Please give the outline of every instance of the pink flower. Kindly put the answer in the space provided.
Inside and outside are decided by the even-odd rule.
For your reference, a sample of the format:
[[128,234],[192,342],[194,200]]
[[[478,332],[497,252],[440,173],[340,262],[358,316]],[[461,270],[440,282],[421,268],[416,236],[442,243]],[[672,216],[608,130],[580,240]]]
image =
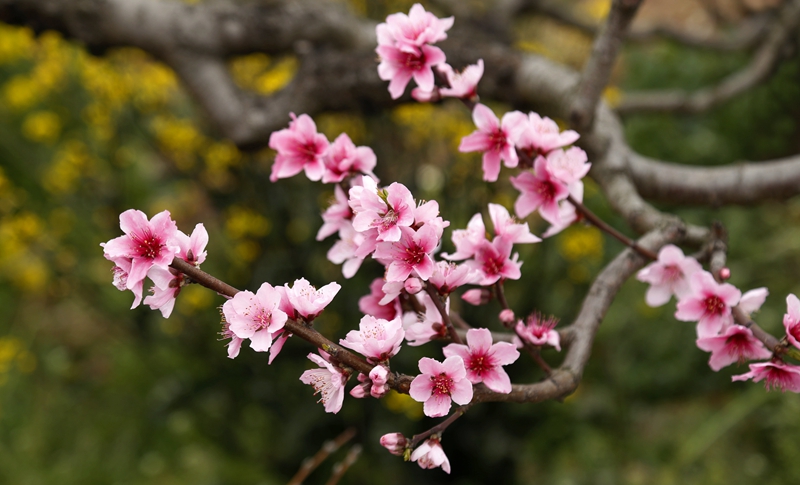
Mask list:
[[320,241],[324,239],[338,231],[343,227],[347,225],[352,225],[351,221],[353,217],[352,211],[349,205],[348,198],[339,184],[334,187],[334,201],[325,211],[322,215],[324,223],[316,235],[316,240]]
[[491,292],[483,287],[478,289],[473,289],[465,291],[461,296],[462,300],[472,305],[477,306],[483,305],[488,303],[491,299]]
[[442,254],[443,257],[450,260],[461,260],[471,258],[475,253],[479,245],[486,240],[486,229],[480,213],[476,213],[469,221],[466,229],[457,229],[452,232],[451,238],[456,248],[456,252],[452,254]]
[[424,45],[409,51],[403,50],[391,45],[380,45],[375,49],[381,59],[378,69],[380,79],[390,82],[388,90],[393,100],[401,97],[409,81],[413,78],[421,90],[428,92],[433,90],[435,83],[432,67],[445,62],[446,57],[443,51],[437,47]]
[[519,279],[521,275],[520,268],[522,264],[517,261],[518,256],[515,252],[513,259],[511,257],[512,243],[505,237],[496,237],[492,242],[484,241],[478,246],[473,260],[469,260],[465,264],[474,270],[480,273],[481,278],[478,282],[479,285],[486,286],[493,284],[502,278],[511,279]]
[[[448,332],[443,322],[442,316],[438,309],[429,295],[425,293],[421,293],[416,296],[425,308],[425,314],[418,314],[414,312],[408,312],[403,315],[403,326],[405,330],[405,338],[410,346],[418,346],[428,342],[434,339],[447,338]],[[445,302],[445,312],[449,313],[449,297]]]
[[800,393],[800,367],[786,364],[779,360],[774,360],[769,362],[750,364],[750,372],[744,374],[732,376],[732,381],[743,381],[751,379],[755,382],[766,380],[765,385],[767,390],[774,389],[780,389],[784,392],[788,390],[796,393]]
[[223,327],[220,334],[222,340],[227,339],[231,340],[225,345],[228,349],[228,358],[233,359],[238,356],[242,343],[244,339],[237,337],[230,329],[230,324],[223,319]]
[[399,301],[394,301],[388,304],[380,304],[385,295],[382,289],[384,285],[384,278],[376,278],[370,285],[370,289],[371,293],[360,298],[358,303],[360,311],[366,315],[370,315],[376,318],[386,320],[392,320],[399,315]]
[[651,284],[646,294],[646,303],[652,307],[657,307],[667,303],[673,294],[680,298],[690,293],[689,277],[702,269],[701,265],[693,258],[685,256],[679,248],[670,244],[661,248],[658,254],[658,260],[652,263],[638,272],[637,280]]
[[501,368],[516,361],[520,354],[513,344],[505,342],[492,343],[491,333],[487,328],[469,329],[466,336],[467,345],[452,343],[443,348],[443,352],[446,357],[459,356],[464,361],[467,379],[473,384],[482,382],[491,390],[501,393],[508,393],[512,390],[509,375]]
[[346,133],[341,133],[328,148],[323,157],[323,161],[325,169],[322,179],[322,183],[333,183],[340,182],[349,174],[355,174],[362,173],[373,176],[372,171],[376,164],[376,157],[374,152],[371,148],[362,146],[357,148]]
[[257,351],[267,351],[270,347],[275,334],[283,328],[287,318],[287,314],[279,308],[281,294],[268,283],[263,283],[256,294],[249,291],[241,291],[232,298],[224,303],[222,308],[225,319],[230,325],[230,331],[239,338],[251,340],[251,347]]
[[431,358],[423,357],[419,362],[419,367],[421,374],[415,377],[411,384],[409,393],[412,398],[419,402],[424,402],[423,410],[425,415],[432,417],[440,417],[445,415],[449,412],[451,405],[451,400],[461,405],[467,404],[472,400],[473,392],[472,384],[466,377],[466,369],[462,357],[452,356],[447,358],[441,363]]
[[397,13],[387,16],[386,23],[379,24],[377,28],[379,44],[393,44],[402,49],[409,50],[415,47],[420,47],[426,44],[432,44],[447,38],[446,31],[450,29],[454,22],[454,17],[449,17],[441,20],[431,13],[426,11],[419,3],[412,5],[408,15],[401,13]]
[[523,340],[533,345],[537,346],[550,345],[560,352],[560,335],[554,329],[558,322],[557,318],[551,317],[545,318],[541,313],[537,312],[528,317],[525,325],[520,319],[516,325],[515,330],[519,338],[514,338],[520,347]]
[[783,322],[785,328],[787,339],[793,346],[800,348],[800,300],[793,294],[789,294],[786,299],[787,305],[787,313],[784,315]]
[[380,444],[388,450],[392,455],[401,456],[404,454],[408,441],[406,437],[400,433],[389,433],[384,435],[380,439]]
[[451,470],[449,461],[444,452],[439,440],[435,438],[430,438],[417,448],[411,453],[410,460],[418,463],[421,468],[426,469],[441,467],[443,471],[449,474]]
[[322,158],[329,146],[327,138],[322,134],[317,133],[314,121],[307,114],[301,114],[298,118],[294,113],[290,113],[292,120],[289,124],[289,128],[272,133],[269,142],[269,147],[278,152],[269,179],[274,182],[281,178],[288,178],[304,170],[307,177],[313,181],[319,181],[322,177],[325,170]]
[[[576,222],[582,217],[577,211],[574,205],[567,200],[561,200],[558,205],[558,212],[557,221],[550,226],[543,234],[542,238],[548,238],[559,233]],[[569,194],[578,202],[583,202],[583,195],[584,187],[582,182],[576,182],[568,186]]]
[[534,172],[524,172],[517,176],[510,178],[512,185],[522,193],[515,203],[515,210],[518,217],[524,218],[537,209],[544,219],[554,225],[560,222],[558,202],[567,198],[569,194],[567,186],[551,174],[546,159],[540,155],[534,163]]
[[385,366],[379,365],[370,370],[369,377],[371,382],[370,395],[376,399],[382,397],[388,390],[388,370]]
[[756,339],[748,328],[738,325],[731,325],[721,334],[697,339],[697,346],[702,350],[712,353],[709,362],[711,368],[716,371],[735,362],[743,362],[747,360],[755,360],[771,358],[772,352],[765,348],[762,342]]
[[335,282],[329,283],[318,290],[303,278],[295,281],[291,289],[288,285],[284,285],[288,299],[297,314],[301,315],[305,320],[310,321],[317,317],[322,311],[332,300],[341,288],[339,284]]
[[364,177],[364,186],[350,188],[350,203],[355,213],[352,226],[359,232],[363,232],[373,229],[377,229],[377,241],[398,241],[400,237],[400,228],[411,226],[414,222],[414,215],[415,203],[412,195],[408,188],[397,182],[393,183],[387,188],[378,190],[375,182],[370,178]]
[[702,270],[693,274],[690,278],[690,292],[679,298],[675,318],[682,321],[698,321],[697,332],[699,338],[717,335],[725,328],[733,323],[731,308],[739,302],[742,292],[729,283],[719,284],[715,282],[711,274]]
[[757,311],[760,309],[769,293],[767,287],[762,287],[747,291],[742,296],[739,302],[739,308],[748,315]]
[[492,221],[495,235],[499,237],[505,237],[515,244],[540,242],[541,239],[532,234],[529,229],[528,223],[520,223],[511,217],[507,209],[501,205],[488,203],[490,217]]
[[567,150],[560,149],[552,151],[546,155],[548,167],[553,176],[562,182],[568,185],[579,181],[589,172],[591,165],[588,161],[587,154],[581,149],[577,147],[572,147]]
[[[315,390],[315,394],[321,394],[320,402],[324,405],[325,411],[329,413],[338,413],[342,406],[344,397],[345,385],[348,379],[339,368],[334,366],[326,359],[310,352],[307,357],[320,367],[317,369],[306,370],[299,379],[305,384],[311,385]],[[321,354],[326,355],[322,351],[320,351]]]
[[577,132],[570,130],[560,132],[558,126],[554,121],[547,117],[541,118],[536,112],[530,112],[528,118],[525,129],[521,131],[516,145],[531,155],[532,159],[535,155],[545,155],[557,148],[566,146],[576,141],[579,137]]
[[401,227],[401,236],[399,242],[385,242],[378,245],[374,255],[375,259],[385,259],[391,261],[388,266],[386,274],[386,281],[404,281],[413,273],[425,282],[433,274],[434,266],[431,254],[438,245],[439,239],[435,234],[435,230],[428,225],[424,225],[418,231],[405,227]]
[[497,180],[500,170],[500,162],[502,159],[507,167],[512,168],[518,166],[518,158],[514,144],[520,132],[525,128],[526,116],[518,111],[511,112],[504,115],[501,122],[489,108],[482,104],[477,104],[473,110],[473,120],[478,130],[463,138],[459,147],[459,152],[472,152],[477,151],[484,152],[483,161],[484,181],[493,182]]
[[396,355],[400,348],[405,335],[401,319],[397,318],[390,321],[374,317],[366,314],[359,323],[359,329],[348,332],[345,339],[340,339],[340,344],[363,355],[372,363],[383,362]]
[[448,63],[443,63],[437,66],[438,71],[448,80],[449,88],[444,87],[440,88],[434,87],[434,91],[424,91],[419,88],[412,89],[412,97],[416,100],[422,102],[436,101],[442,97],[452,97],[466,99],[472,99],[477,97],[477,86],[484,72],[484,64],[482,59],[479,59],[477,64],[467,66],[462,72],[456,72]]
[[171,220],[169,211],[162,211],[148,221],[147,216],[141,211],[130,209],[120,214],[120,226],[125,235],[100,244],[104,249],[104,256],[109,260],[115,263],[115,285],[119,288],[124,282],[124,287],[134,291],[135,299],[132,309],[140,303],[142,295],[143,281],[152,267],[158,267],[167,270],[178,250],[177,244],[175,239],[178,232],[176,224]]
[[[144,299],[144,303],[154,310],[159,308],[164,318],[168,318],[173,310],[176,298],[184,284],[184,274],[172,268],[165,269],[155,265],[147,274],[156,285],[150,289],[154,293]],[[205,261],[207,253],[205,249],[208,242],[208,234],[203,224],[197,224],[190,237],[178,230],[174,240],[178,245],[177,257],[191,264],[198,266]]]
[[364,257],[357,254],[359,249],[363,244],[365,240],[364,234],[357,232],[349,221],[345,221],[347,222],[339,228],[340,239],[336,241],[327,254],[328,260],[335,264],[343,264],[342,269],[343,276],[348,279],[354,276],[362,264]]
[[479,274],[467,265],[457,265],[453,263],[442,261],[435,262],[435,269],[428,282],[436,287],[440,295],[447,295],[459,287],[465,284],[475,284],[481,277]]

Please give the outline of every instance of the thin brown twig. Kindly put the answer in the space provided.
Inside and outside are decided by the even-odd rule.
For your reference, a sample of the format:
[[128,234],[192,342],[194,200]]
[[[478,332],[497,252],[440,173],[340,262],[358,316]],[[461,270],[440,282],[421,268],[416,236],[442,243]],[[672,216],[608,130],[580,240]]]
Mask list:
[[458,344],[462,344],[462,341],[455,329],[447,311],[438,292],[433,285],[426,285],[425,290],[428,294],[442,317],[442,321],[445,326],[452,341]]
[[300,485],[307,477],[311,473],[332,454],[353,438],[356,434],[355,428],[348,428],[333,440],[329,440],[325,442],[319,451],[314,455],[305,459],[296,473],[286,485]]
[[351,447],[344,459],[344,460],[334,465],[332,474],[330,478],[326,483],[326,485],[334,485],[338,483],[346,472],[356,461],[362,451],[361,445],[356,444]]
[[426,438],[434,434],[440,434],[455,421],[464,414],[473,404],[468,404],[459,407],[446,419],[437,425],[424,432],[414,435],[410,441],[408,446],[412,448]]

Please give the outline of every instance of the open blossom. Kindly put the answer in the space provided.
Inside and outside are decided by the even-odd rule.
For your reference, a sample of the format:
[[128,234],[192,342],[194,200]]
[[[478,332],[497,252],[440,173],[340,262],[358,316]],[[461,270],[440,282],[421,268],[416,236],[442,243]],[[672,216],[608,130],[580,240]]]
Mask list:
[[511,279],[519,279],[521,275],[520,267],[523,263],[518,262],[518,254],[514,254],[511,258],[512,244],[506,237],[497,237],[491,242],[484,240],[476,249],[474,259],[468,260],[465,264],[480,274],[479,285],[486,286],[493,284],[502,278]]
[[313,320],[332,300],[341,288],[339,284],[335,282],[329,283],[318,290],[304,278],[295,281],[292,287],[285,285],[286,293],[289,301],[296,312],[308,321]]
[[361,312],[379,319],[388,320],[392,320],[400,314],[399,301],[396,300],[386,304],[379,303],[384,299],[385,295],[383,291],[384,282],[383,278],[376,278],[370,285],[370,294],[364,296],[359,299],[358,305]]
[[115,263],[114,282],[117,287],[132,290],[136,296],[132,309],[140,304],[142,296],[143,282],[151,268],[158,267],[167,271],[179,249],[175,238],[178,232],[176,224],[171,219],[169,211],[162,211],[149,220],[143,212],[130,209],[119,215],[120,226],[125,235],[100,244],[107,259]]
[[797,348],[800,348],[800,300],[793,294],[789,294],[786,299],[787,305],[787,313],[784,315],[783,322],[785,328],[787,339],[791,344]]
[[425,415],[432,417],[444,416],[449,412],[452,400],[461,405],[467,404],[472,400],[473,394],[472,384],[466,377],[466,369],[463,360],[458,356],[447,357],[442,363],[430,358],[424,357],[419,361],[419,367],[421,374],[415,377],[410,386],[409,395],[418,402],[424,402],[423,410]]
[[491,333],[487,328],[469,329],[466,336],[467,345],[452,343],[443,348],[443,352],[446,357],[457,356],[461,357],[465,365],[469,381],[474,384],[482,382],[491,390],[501,393],[509,393],[511,389],[510,378],[502,367],[516,361],[520,354],[513,344],[506,342],[498,342],[493,344]]
[[402,227],[400,240],[396,242],[384,242],[379,244],[374,255],[375,259],[384,259],[390,262],[387,269],[386,276],[387,281],[404,281],[413,273],[425,282],[433,274],[434,266],[431,254],[440,242],[435,230],[428,225],[424,225],[417,231],[407,227]]
[[323,161],[325,169],[322,179],[322,183],[335,183],[340,182],[349,174],[355,174],[362,173],[374,176],[372,172],[377,162],[374,151],[369,147],[361,146],[357,148],[346,133],[341,133],[328,148],[323,157]]
[[556,318],[552,317],[546,318],[538,312],[527,318],[527,322],[524,325],[521,319],[516,324],[515,331],[520,338],[515,337],[515,341],[521,346],[522,342],[519,338],[531,344],[537,346],[550,345],[560,352],[560,335],[554,329],[558,322]]
[[548,167],[553,176],[567,185],[579,182],[589,172],[591,165],[588,161],[587,153],[578,147],[572,147],[567,150],[560,149],[552,151],[546,156]]
[[739,325],[732,325],[719,335],[701,338],[697,339],[697,346],[702,350],[712,353],[708,364],[714,371],[718,371],[724,367],[736,362],[744,362],[748,360],[758,360],[771,358],[772,352],[765,348],[762,342],[755,338],[750,329]]
[[[437,47],[425,45],[407,50],[403,50],[394,45],[384,44],[379,44],[376,50],[381,59],[378,69],[380,79],[390,82],[388,90],[393,100],[401,97],[412,77],[422,91],[432,91],[435,85],[435,79],[432,67],[445,62],[446,57],[443,51]],[[378,36],[380,41],[382,37],[379,29]]]
[[513,186],[521,192],[515,204],[515,211],[518,217],[522,218],[526,217],[531,213],[538,210],[543,219],[555,225],[560,222],[558,202],[568,198],[569,192],[568,187],[562,182],[553,176],[544,157],[538,156],[534,163],[534,172],[524,172],[517,176],[510,179]]
[[435,438],[430,438],[424,442],[411,453],[410,460],[418,463],[421,468],[426,469],[441,467],[443,471],[449,474],[451,470],[449,461],[444,452],[439,440]]
[[477,212],[469,221],[466,229],[457,229],[452,232],[451,238],[456,248],[456,252],[451,254],[442,254],[443,257],[450,260],[462,260],[470,258],[474,255],[479,245],[486,240],[486,229],[481,214]]
[[232,298],[224,303],[222,308],[225,319],[230,325],[230,331],[239,338],[251,340],[251,347],[257,351],[266,351],[270,349],[275,334],[283,328],[287,319],[287,314],[279,308],[281,300],[281,294],[268,283],[264,283],[255,294],[249,291],[241,291]]
[[228,358],[233,359],[238,356],[242,344],[244,340],[236,336],[230,329],[230,324],[223,319],[223,326],[221,331],[219,335],[221,336],[221,340],[230,339],[226,346],[228,350]]
[[542,118],[536,112],[530,112],[528,116],[528,122],[520,133],[517,143],[518,147],[529,154],[532,158],[538,155],[546,155],[554,149],[566,146],[575,142],[579,137],[578,133],[572,130],[567,130],[561,133],[557,125],[554,121],[547,117]]
[[697,332],[699,338],[707,337],[716,335],[733,323],[731,308],[739,303],[741,292],[731,284],[717,284],[710,273],[701,270],[693,274],[690,278],[690,292],[681,297],[677,305],[676,319],[683,321],[698,321]]
[[443,63],[437,66],[438,71],[445,77],[450,87],[434,88],[434,91],[424,91],[419,88],[412,89],[412,97],[416,100],[422,102],[434,101],[442,97],[452,97],[464,99],[474,99],[477,95],[477,86],[484,72],[484,64],[482,59],[479,59],[477,64],[469,65],[460,72],[455,71],[449,64]]
[[800,367],[787,364],[779,360],[768,362],[749,364],[750,372],[744,374],[732,376],[732,381],[743,381],[751,379],[755,382],[766,380],[765,385],[768,390],[773,389],[779,389],[784,392],[788,390],[796,393],[800,393]]
[[398,352],[405,335],[401,319],[397,318],[390,321],[374,317],[366,314],[359,323],[359,329],[348,332],[345,339],[340,339],[340,344],[365,356],[371,362],[377,362],[386,361]]
[[292,120],[289,124],[289,128],[272,133],[269,142],[269,147],[278,152],[269,179],[274,182],[281,178],[291,177],[303,171],[310,180],[318,181],[322,178],[325,168],[322,158],[328,148],[329,143],[325,135],[318,133],[314,122],[310,116],[302,114],[298,117],[294,113],[290,113]]
[[436,262],[434,271],[429,280],[429,283],[435,286],[441,295],[447,295],[459,287],[465,284],[474,284],[480,279],[480,275],[467,265],[459,265],[444,261]]
[[511,217],[507,209],[501,205],[490,203],[488,205],[490,217],[492,221],[495,235],[505,237],[515,244],[540,242],[541,239],[532,234],[529,229],[528,223],[520,223]]
[[[558,204],[558,220],[549,227],[542,235],[543,238],[548,238],[559,233],[579,220],[583,216],[577,210],[574,205],[567,200],[561,200]],[[583,182],[576,182],[568,186],[569,194],[577,202],[582,203],[584,188]]]
[[[306,370],[300,377],[301,382],[312,386],[317,394],[321,395],[319,402],[323,404],[326,412],[331,413],[338,413],[342,406],[344,397],[345,385],[348,379],[339,368],[333,365],[326,359],[310,352],[307,357],[320,367],[317,369]],[[322,351],[319,351],[324,356],[328,355]]]
[[[156,266],[149,271],[148,275],[155,285],[151,290],[153,294],[145,297],[144,303],[154,310],[159,309],[165,319],[171,315],[177,297],[184,283],[184,274],[172,268],[166,269]],[[209,238],[203,224],[197,224],[190,237],[178,230],[175,239],[179,249],[176,256],[191,264],[198,266],[205,261],[207,253],[205,249]]]
[[658,307],[668,302],[672,295],[676,295],[678,299],[690,293],[689,277],[702,269],[701,265],[693,258],[685,256],[679,248],[670,244],[661,248],[658,254],[658,260],[644,268],[637,273],[637,279],[651,285],[646,294],[645,299],[647,304],[652,307]]
[[350,204],[355,214],[353,221],[353,227],[360,232],[364,232],[370,229],[377,229],[376,241],[398,241],[400,237],[400,228],[411,226],[414,222],[414,215],[415,203],[411,192],[402,184],[395,182],[386,188],[378,189],[375,180],[365,176],[363,186],[350,188]]
[[379,24],[378,28],[379,34],[379,43],[391,43],[402,49],[407,50],[424,45],[438,42],[447,38],[446,31],[450,29],[454,22],[454,18],[450,17],[442,19],[437,18],[434,14],[427,12],[421,4],[416,3],[411,8],[408,15],[401,13],[396,13],[388,15],[385,23]]
[[483,152],[483,168],[485,181],[493,182],[497,180],[501,167],[499,162],[504,161],[506,167],[512,168],[517,166],[519,161],[515,147],[515,143],[526,122],[526,116],[518,111],[506,113],[500,121],[491,109],[482,104],[477,104],[473,110],[472,118],[478,130],[462,139],[459,148],[459,152],[471,152],[478,151]]
[[364,234],[358,232],[353,228],[351,223],[348,221],[339,230],[340,239],[336,241],[327,254],[327,259],[335,264],[343,264],[342,269],[343,276],[348,279],[354,276],[362,264],[364,257],[357,254],[359,249],[363,244],[365,240]]

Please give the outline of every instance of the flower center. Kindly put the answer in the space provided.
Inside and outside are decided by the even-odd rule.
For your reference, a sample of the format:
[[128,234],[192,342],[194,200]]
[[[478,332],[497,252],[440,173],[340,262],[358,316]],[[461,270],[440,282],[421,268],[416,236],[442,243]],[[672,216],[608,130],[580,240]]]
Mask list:
[[502,129],[498,129],[490,134],[490,139],[491,147],[492,147],[490,151],[501,151],[508,143],[507,138],[505,134]]
[[134,236],[134,239],[138,245],[138,249],[139,257],[143,257],[149,259],[154,259],[159,256],[163,245],[160,239],[155,237],[151,232],[145,232],[142,236],[142,238],[138,238]]
[[436,395],[449,395],[453,384],[453,379],[449,377],[446,373],[442,373],[438,375],[430,378],[433,382],[433,386],[432,393]]
[[405,256],[404,258],[407,263],[411,265],[418,265],[422,263],[425,257],[426,253],[421,247],[416,245],[412,245],[412,246],[405,248]]
[[424,54],[404,53],[405,56],[402,63],[405,67],[412,71],[417,71],[421,69],[425,66],[425,58]]
[[707,314],[722,314],[726,307],[725,303],[716,295],[712,295],[707,297],[705,301]]
[[480,355],[472,355],[467,364],[468,370],[472,371],[480,375],[484,374],[493,368],[494,366],[492,365],[491,358],[484,354]]

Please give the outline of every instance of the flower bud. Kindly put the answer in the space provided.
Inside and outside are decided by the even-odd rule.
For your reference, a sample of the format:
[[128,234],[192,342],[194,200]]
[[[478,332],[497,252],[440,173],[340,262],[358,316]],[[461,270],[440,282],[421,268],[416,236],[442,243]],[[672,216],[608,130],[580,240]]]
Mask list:
[[720,269],[719,274],[720,279],[724,281],[729,279],[731,276],[731,272],[729,268],[727,267],[722,267],[724,268]]
[[389,433],[384,435],[380,439],[380,444],[386,448],[391,453],[398,456],[402,456],[408,443],[408,441],[406,437],[400,433]]
[[505,309],[500,312],[499,316],[499,320],[505,325],[509,325],[515,322],[515,316],[513,310],[509,309]]
[[404,286],[405,290],[410,294],[414,294],[419,293],[422,289],[422,284],[419,279],[414,277],[410,277],[405,281]]
[[461,298],[468,303],[476,306],[485,304],[489,302],[491,298],[491,292],[487,289],[484,288],[480,289],[472,289],[467,291],[462,294]]

